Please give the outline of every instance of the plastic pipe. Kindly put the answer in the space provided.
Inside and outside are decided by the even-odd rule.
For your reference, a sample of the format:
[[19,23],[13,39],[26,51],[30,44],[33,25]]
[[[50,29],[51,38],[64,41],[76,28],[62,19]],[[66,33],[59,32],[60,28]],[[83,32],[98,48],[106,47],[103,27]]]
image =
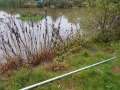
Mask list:
[[84,67],[80,69],[78,69],[74,71],[72,71],[68,73],[55,77],[44,81],[39,83],[37,83],[33,85],[20,89],[21,90],[26,90],[31,89],[40,85],[46,84],[47,83],[61,78],[75,73],[89,68],[93,67],[106,62],[110,61],[115,59],[117,57],[113,57],[113,58],[108,59],[94,64]]

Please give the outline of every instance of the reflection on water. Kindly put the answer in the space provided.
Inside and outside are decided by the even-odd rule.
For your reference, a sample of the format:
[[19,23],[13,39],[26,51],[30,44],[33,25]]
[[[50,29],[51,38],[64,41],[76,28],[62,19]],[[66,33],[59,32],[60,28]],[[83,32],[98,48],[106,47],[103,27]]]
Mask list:
[[5,60],[4,58],[11,56],[15,56],[17,55],[21,56],[25,58],[30,53],[35,53],[43,49],[44,48],[48,49],[54,46],[54,44],[58,43],[59,42],[63,42],[67,39],[73,37],[80,29],[80,28],[79,24],[70,23],[64,14],[60,16],[60,15],[53,20],[52,15],[48,14],[47,17],[41,20],[36,22],[30,21],[23,21],[16,19],[21,15],[17,14],[8,14],[7,12],[1,11],[0,12],[0,49],[0,58],[1,62]]

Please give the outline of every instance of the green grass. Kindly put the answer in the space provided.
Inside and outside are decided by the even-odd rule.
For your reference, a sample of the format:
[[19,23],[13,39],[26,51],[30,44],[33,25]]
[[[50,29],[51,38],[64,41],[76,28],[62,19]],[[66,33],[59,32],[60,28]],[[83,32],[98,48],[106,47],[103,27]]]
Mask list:
[[[70,52],[70,54],[64,55],[62,56],[64,57],[62,61],[60,61],[56,59],[52,62],[49,62],[39,66],[28,69],[24,68],[16,71],[9,71],[2,75],[4,77],[9,79],[5,80],[0,79],[0,90],[17,90],[24,87],[40,82],[54,77],[68,72],[74,70],[87,66],[112,57],[115,56],[118,58],[114,60],[88,69],[74,74],[55,81],[49,83],[44,85],[39,86],[31,90],[119,90],[120,84],[120,74],[119,70],[118,72],[116,68],[117,66],[120,71],[120,42],[116,42],[118,43],[111,43],[111,45],[109,46],[95,44],[95,48],[99,51],[93,52],[92,52],[86,49],[80,49],[75,52]],[[103,51],[108,47],[113,48],[114,50],[114,52],[110,54]],[[88,46],[93,47],[94,44],[93,44]]]
[[43,16],[39,14],[35,14],[27,13],[23,13],[20,15],[21,16],[17,18],[20,19],[23,21],[33,21],[31,20],[36,21],[43,19]]

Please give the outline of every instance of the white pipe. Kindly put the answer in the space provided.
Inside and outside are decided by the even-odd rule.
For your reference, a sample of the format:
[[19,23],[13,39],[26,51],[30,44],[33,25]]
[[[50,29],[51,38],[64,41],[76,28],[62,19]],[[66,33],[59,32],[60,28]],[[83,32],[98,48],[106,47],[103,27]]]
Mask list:
[[94,66],[96,66],[103,63],[110,61],[115,59],[117,57],[113,57],[113,58],[108,59],[94,64],[84,67],[80,69],[78,69],[74,71],[61,75],[47,80],[33,85],[20,89],[21,90],[26,90],[36,87],[40,85],[45,84],[47,83],[61,78],[72,74],[86,69],[90,68]]

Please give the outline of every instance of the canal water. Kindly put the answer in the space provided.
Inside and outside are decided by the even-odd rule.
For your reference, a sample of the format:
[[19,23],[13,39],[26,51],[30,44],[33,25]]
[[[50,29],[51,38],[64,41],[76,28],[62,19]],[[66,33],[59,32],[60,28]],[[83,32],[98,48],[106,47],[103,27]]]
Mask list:
[[[21,16],[21,14],[26,12],[38,14],[45,14],[45,9],[33,8],[24,8],[20,9],[6,8],[2,8],[4,9],[0,9],[0,62],[4,64],[5,60],[6,57],[19,55],[25,58],[28,55],[29,50],[31,53],[35,53],[43,49],[44,48],[48,49],[54,46],[54,44],[61,42],[62,43],[71,38],[75,36],[77,32],[81,33],[82,31],[81,27],[80,26],[80,17],[84,17],[83,12],[82,14],[83,10],[81,9],[58,9],[50,10],[52,9],[47,9],[47,16],[42,19],[43,20],[33,21],[23,21],[17,18]],[[28,52],[26,52],[27,50]]]

